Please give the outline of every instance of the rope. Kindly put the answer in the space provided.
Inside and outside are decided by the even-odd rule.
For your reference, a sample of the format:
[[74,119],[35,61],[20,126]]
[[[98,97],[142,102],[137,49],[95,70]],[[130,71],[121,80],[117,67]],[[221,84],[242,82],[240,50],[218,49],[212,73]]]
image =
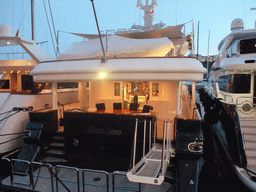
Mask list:
[[55,46],[55,44],[53,38],[52,32],[50,26],[50,24],[47,12],[45,1],[43,1],[44,5],[44,7],[46,15],[47,20],[50,33],[52,42],[53,44],[55,54],[57,57],[57,52]]
[[[50,1],[48,0],[49,8],[51,16],[53,28],[54,33],[55,37],[55,41],[58,42],[57,40],[57,36],[55,27],[53,17],[51,8]],[[58,54],[58,53],[59,52],[55,53]]]
[[3,136],[16,135],[22,134],[29,133],[29,131],[25,131],[25,132],[16,133],[6,134],[1,134],[0,137]]
[[[21,111],[16,111],[16,112],[8,116],[7,116],[0,120],[0,123],[4,120],[18,113],[19,112]],[[8,114],[7,113],[7,115],[8,115]]]
[[24,135],[17,137],[6,141],[1,143],[0,144],[1,145],[3,145],[4,144],[12,141],[23,137]]
[[11,112],[12,110],[8,111],[7,111],[0,114],[1,115]]

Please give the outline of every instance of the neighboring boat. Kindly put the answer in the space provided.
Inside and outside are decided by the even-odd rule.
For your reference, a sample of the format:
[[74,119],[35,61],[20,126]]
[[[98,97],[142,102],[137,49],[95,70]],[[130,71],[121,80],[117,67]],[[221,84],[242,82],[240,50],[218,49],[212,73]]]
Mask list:
[[206,87],[207,91],[213,94],[216,98],[220,98],[227,103],[233,103],[236,105],[240,119],[244,136],[246,152],[248,159],[248,165],[256,166],[256,156],[254,152],[256,148],[255,136],[256,118],[255,104],[256,100],[256,84],[255,79],[256,65],[255,60],[256,62],[255,41],[256,29],[244,29],[243,20],[241,19],[234,19],[231,24],[231,28],[232,32],[221,41],[219,45],[219,53],[214,64],[211,69],[209,82]]
[[231,103],[235,103],[238,109],[239,116],[242,118],[255,118],[255,101],[256,92],[255,85],[255,76],[256,66],[255,62],[256,58],[255,47],[255,41],[256,29],[244,29],[243,20],[241,19],[235,19],[231,25],[231,33],[224,38],[220,43],[218,47],[219,53],[214,64],[213,65],[210,74],[209,85],[205,88],[218,98],[221,98],[225,101]]
[[[30,75],[30,71],[39,63],[45,60],[54,60],[56,56],[52,56],[47,53],[38,46],[35,41],[26,39],[18,36],[14,36],[12,27],[8,25],[4,24],[0,26],[0,46],[1,50],[0,71],[0,135],[1,139],[0,146],[0,157],[7,153],[23,146],[23,139],[21,138],[24,134],[25,125],[29,122],[29,118],[28,111],[33,109],[36,110],[48,107],[52,107],[51,102],[51,85],[43,83],[35,83],[32,76]],[[73,103],[78,101],[77,89],[78,85],[77,83],[70,83],[67,85],[59,84],[59,88],[58,93],[60,97],[59,104],[62,105]],[[12,47],[20,47],[14,50],[22,50],[17,52],[10,51]],[[14,58],[16,59],[9,59]]]
[[[224,38],[220,43],[218,48],[219,52],[215,62],[212,67],[210,74],[209,82],[205,85],[205,89],[200,91],[200,97],[205,112],[204,121],[209,127],[214,136],[218,135],[218,139],[222,142],[222,148],[226,149],[226,154],[231,160],[228,166],[230,170],[237,177],[236,181],[242,181],[246,187],[248,191],[256,191],[256,186],[254,178],[255,174],[256,157],[255,152],[256,147],[255,136],[256,121],[255,116],[255,103],[256,85],[255,81],[256,63],[255,41],[256,29],[244,29],[243,19],[234,19],[231,24],[231,33]],[[217,148],[221,151],[222,149]]]

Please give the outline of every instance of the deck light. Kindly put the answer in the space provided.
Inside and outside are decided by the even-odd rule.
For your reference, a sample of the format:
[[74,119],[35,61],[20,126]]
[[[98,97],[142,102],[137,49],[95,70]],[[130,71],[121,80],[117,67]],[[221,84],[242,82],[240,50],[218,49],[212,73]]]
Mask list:
[[107,75],[107,73],[103,71],[99,72],[98,78],[99,77],[100,79],[104,79]]

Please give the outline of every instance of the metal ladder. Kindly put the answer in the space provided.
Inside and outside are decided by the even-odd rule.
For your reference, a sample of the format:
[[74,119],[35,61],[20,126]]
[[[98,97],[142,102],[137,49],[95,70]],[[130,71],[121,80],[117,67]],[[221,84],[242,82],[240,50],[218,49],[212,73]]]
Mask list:
[[[165,175],[171,154],[172,150],[171,145],[171,128],[173,125],[173,121],[164,121],[164,126],[163,131],[164,135],[162,144],[158,143],[155,143],[156,133],[156,121],[154,124],[154,139],[153,146],[145,156],[145,152],[146,132],[147,124],[145,119],[144,124],[144,129],[143,152],[143,156],[139,162],[135,166],[136,147],[138,127],[138,120],[136,120],[135,131],[134,142],[133,161],[133,165],[131,170],[127,172],[127,176],[130,182],[137,182],[147,184],[161,185],[164,180]],[[151,120],[150,122],[149,129],[151,129]],[[152,140],[149,138],[149,142]],[[151,143],[149,145],[151,148]],[[150,138],[151,136],[149,133]],[[151,133],[151,131],[148,132]]]

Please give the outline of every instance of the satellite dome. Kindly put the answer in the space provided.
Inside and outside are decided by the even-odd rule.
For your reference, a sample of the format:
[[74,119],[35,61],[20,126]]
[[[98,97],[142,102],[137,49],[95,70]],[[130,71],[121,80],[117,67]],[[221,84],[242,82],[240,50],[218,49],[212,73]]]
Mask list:
[[13,28],[10,26],[6,24],[2,24],[1,26],[0,24],[0,36],[14,36],[13,33]]
[[244,23],[242,19],[238,18],[236,19],[234,19],[231,24],[231,31],[235,31],[239,30],[244,29]]

